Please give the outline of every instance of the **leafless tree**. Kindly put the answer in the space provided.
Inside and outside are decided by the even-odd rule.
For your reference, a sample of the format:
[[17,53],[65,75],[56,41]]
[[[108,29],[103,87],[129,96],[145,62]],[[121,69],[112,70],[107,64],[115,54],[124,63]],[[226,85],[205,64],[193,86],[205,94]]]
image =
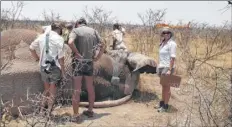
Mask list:
[[166,9],[160,10],[152,10],[151,8],[149,9],[144,13],[138,13],[138,16],[142,22],[142,23],[144,27],[148,27],[149,31],[149,33],[152,37],[152,32],[154,28],[154,26],[158,23],[163,21],[164,19],[164,17],[166,13]]
[[14,28],[15,26],[16,21],[20,19],[19,18],[21,15],[21,13],[25,5],[26,4],[22,1],[13,2],[12,0],[11,5],[12,5],[11,8],[2,9],[1,12],[1,29],[3,29]]
[[92,25],[93,28],[97,29],[102,36],[105,36],[106,30],[110,28],[112,23],[114,22],[116,18],[112,16],[112,11],[105,10],[101,5],[101,7],[97,7],[97,6],[93,8],[90,9],[86,6],[84,10],[83,9],[83,14],[84,16],[82,17],[86,18],[89,24]]
[[45,22],[48,23],[50,23],[56,21],[61,21],[61,17],[59,13],[57,13],[52,10],[51,9],[48,14],[48,11],[44,10],[42,14]]
[[[155,36],[157,30],[154,26],[159,22],[164,20],[164,17],[166,13],[166,9],[160,10],[156,10],[148,9],[146,12],[142,13],[138,13],[138,16],[141,21],[143,25],[137,30],[134,30],[134,34],[133,32],[132,35],[133,43],[137,43],[135,44],[133,44],[134,49],[139,51],[144,54],[149,55],[149,51],[150,53],[152,51],[155,44],[156,43],[157,43]],[[143,34],[140,33],[142,32]]]
[[[226,29],[226,25],[222,28],[218,28],[210,26],[203,24],[199,29],[195,26],[191,26],[194,28],[187,30],[180,30],[175,32],[180,36],[177,39],[178,44],[178,48],[181,54],[180,55],[179,63],[186,64],[183,66],[180,64],[184,70],[187,70],[186,73],[191,81],[190,86],[196,92],[190,91],[193,97],[198,95],[198,101],[197,110],[193,103],[190,106],[191,110],[189,113],[189,118],[187,124],[188,127],[191,123],[191,121],[195,121],[197,119],[190,119],[195,115],[200,115],[201,126],[225,126],[224,121],[228,122],[227,121],[227,114],[224,113],[229,111],[228,110],[229,99],[227,95],[229,94],[228,88],[229,74],[229,70],[228,66],[222,65],[217,65],[216,63],[212,63],[212,61],[216,61],[220,58],[229,53],[232,52],[231,44],[229,38],[228,30]],[[193,37],[193,35],[198,35],[198,37]],[[222,58],[221,62],[225,62]]]
[[[9,8],[1,9],[1,31],[4,30],[9,29],[10,27],[10,29],[15,27],[17,20],[19,20],[19,18],[21,15],[21,13],[25,5],[26,4],[22,1],[13,2],[12,0],[11,5],[12,5],[11,8]],[[2,68],[2,60],[1,51],[0,53],[0,72]]]

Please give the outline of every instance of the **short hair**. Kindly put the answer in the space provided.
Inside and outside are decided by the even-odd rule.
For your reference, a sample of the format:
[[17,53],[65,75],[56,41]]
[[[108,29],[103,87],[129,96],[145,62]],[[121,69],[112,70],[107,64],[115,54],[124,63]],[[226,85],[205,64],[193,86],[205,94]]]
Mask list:
[[63,28],[63,24],[61,23],[53,22],[51,25],[51,30],[62,29]]
[[113,26],[114,29],[118,29],[119,31],[120,25],[117,23],[116,22]]
[[86,19],[82,17],[78,20],[77,21],[78,24],[83,24],[87,25],[87,21],[85,20]]

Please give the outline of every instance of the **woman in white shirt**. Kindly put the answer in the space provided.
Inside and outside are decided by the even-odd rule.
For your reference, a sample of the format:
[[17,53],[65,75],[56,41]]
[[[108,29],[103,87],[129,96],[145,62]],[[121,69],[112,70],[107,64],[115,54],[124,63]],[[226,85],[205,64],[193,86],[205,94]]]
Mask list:
[[[159,64],[157,70],[158,75],[160,76],[164,75],[168,75],[173,74],[174,70],[175,64],[174,64],[176,56],[176,48],[177,46],[174,40],[173,39],[173,35],[174,35],[172,31],[167,27],[166,27],[162,29],[161,34],[161,41],[159,51]],[[162,99],[159,104],[159,105],[155,107],[158,108],[158,112],[167,112],[169,107],[168,103],[171,95],[170,86],[171,85],[162,85]]]

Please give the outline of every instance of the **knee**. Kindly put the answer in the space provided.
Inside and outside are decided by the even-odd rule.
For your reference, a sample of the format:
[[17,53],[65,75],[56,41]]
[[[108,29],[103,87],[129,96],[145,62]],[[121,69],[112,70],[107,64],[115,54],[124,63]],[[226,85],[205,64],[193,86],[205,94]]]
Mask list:
[[75,98],[79,96],[80,96],[81,91],[79,90],[74,90],[73,94],[73,98],[74,96]]

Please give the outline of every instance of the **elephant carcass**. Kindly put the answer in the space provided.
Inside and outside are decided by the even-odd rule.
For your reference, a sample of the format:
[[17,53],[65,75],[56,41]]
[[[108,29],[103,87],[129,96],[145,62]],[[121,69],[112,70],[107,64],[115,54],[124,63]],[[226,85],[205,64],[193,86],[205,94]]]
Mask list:
[[[119,105],[129,100],[134,90],[138,84],[140,73],[148,72],[149,73],[156,73],[156,64],[154,60],[146,56],[139,53],[137,53],[122,51],[112,50],[114,51],[109,51],[105,54],[103,54],[99,61],[95,62],[94,65],[94,81],[96,100],[94,107],[107,107]],[[87,92],[85,88],[85,81],[83,81],[82,90],[82,92]],[[82,102],[81,104],[82,106],[86,106],[89,104],[86,102]],[[69,85],[73,83],[68,83]],[[109,100],[107,101],[104,100]]]

